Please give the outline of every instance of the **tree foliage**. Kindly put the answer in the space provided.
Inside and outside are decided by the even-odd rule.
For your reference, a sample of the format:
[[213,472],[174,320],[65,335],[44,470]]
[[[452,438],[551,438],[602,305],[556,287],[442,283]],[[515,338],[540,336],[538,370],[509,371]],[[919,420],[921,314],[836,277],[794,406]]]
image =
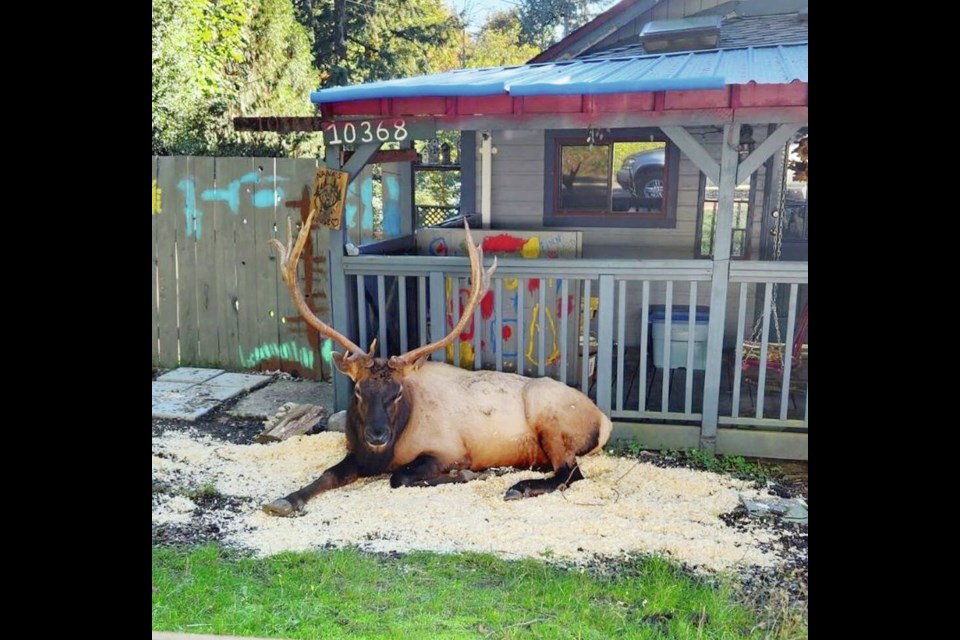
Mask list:
[[442,0],[364,0],[356,2],[343,0],[293,0],[298,18],[313,34],[313,63],[319,74],[321,87],[339,86],[393,78],[419,75],[452,69],[458,67],[457,46],[460,35],[457,21]]
[[[541,50],[545,49],[557,42],[559,37],[563,37],[588,22],[611,4],[614,0],[520,0],[518,14],[521,27],[521,42],[536,47]],[[558,34],[558,27],[562,27],[562,32]]]
[[517,10],[491,13],[474,40],[470,41],[464,56],[464,66],[477,68],[482,67],[515,65],[524,63],[538,54],[541,50],[532,45],[521,43],[521,26]]
[[317,81],[311,66],[311,36],[296,19],[290,0],[153,0],[153,35],[152,145],[154,154],[217,155],[303,155],[316,153],[318,136],[239,133],[233,130],[232,117],[265,114],[309,115],[313,112],[308,97]]

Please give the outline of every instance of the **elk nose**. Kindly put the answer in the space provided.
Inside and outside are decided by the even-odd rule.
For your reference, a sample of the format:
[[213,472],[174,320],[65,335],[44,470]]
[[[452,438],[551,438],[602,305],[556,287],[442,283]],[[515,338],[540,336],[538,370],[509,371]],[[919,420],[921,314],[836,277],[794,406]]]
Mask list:
[[389,439],[389,433],[385,431],[384,432],[376,433],[369,431],[365,433],[368,444],[375,446],[381,446],[387,443]]

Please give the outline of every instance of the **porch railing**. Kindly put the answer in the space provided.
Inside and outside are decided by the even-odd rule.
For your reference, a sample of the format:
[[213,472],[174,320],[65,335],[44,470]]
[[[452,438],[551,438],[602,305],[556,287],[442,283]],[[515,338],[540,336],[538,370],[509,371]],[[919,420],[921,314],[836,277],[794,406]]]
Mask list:
[[[730,287],[727,308],[706,311],[725,314],[727,329],[724,344],[707,344],[706,331],[699,331],[710,296],[713,262],[706,260],[530,260],[501,258],[486,301],[475,312],[473,322],[446,353],[436,352],[432,358],[475,369],[493,369],[554,378],[583,389],[613,420],[687,424],[703,422],[705,353],[717,348],[723,351],[718,422],[722,430],[736,428],[806,430],[806,387],[790,364],[783,374],[771,374],[762,359],[758,379],[750,379],[741,371],[743,343],[758,334],[766,350],[774,341],[774,315],[780,320],[787,351],[792,352],[800,299],[806,296],[807,263],[736,262],[730,269]],[[379,355],[386,357],[443,337],[459,315],[470,266],[466,258],[450,257],[361,255],[342,259],[351,301],[350,328],[361,346],[377,338]]]

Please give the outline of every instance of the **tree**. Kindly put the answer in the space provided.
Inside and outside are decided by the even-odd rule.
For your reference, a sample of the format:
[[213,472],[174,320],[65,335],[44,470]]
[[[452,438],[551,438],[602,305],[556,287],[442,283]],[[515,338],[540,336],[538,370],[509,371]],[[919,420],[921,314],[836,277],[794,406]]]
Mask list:
[[521,26],[521,42],[535,46],[543,51],[557,41],[557,28],[563,26],[562,37],[566,36],[574,30],[587,23],[601,11],[611,4],[613,0],[519,0],[519,18]]
[[419,75],[456,68],[458,63],[456,44],[459,33],[457,20],[441,0],[365,0],[358,2],[339,0],[294,0],[297,18],[313,33],[313,62],[320,75],[320,87],[328,87]]
[[296,21],[291,0],[153,0],[153,81],[152,104],[153,154],[213,155],[316,155],[319,136],[239,133],[233,130],[232,117],[263,114],[310,115],[313,111],[308,97],[316,82],[316,75],[311,68],[310,34]]
[[514,10],[490,13],[486,22],[465,52],[464,66],[473,68],[522,64],[538,54],[541,50],[532,45],[521,43],[521,28],[518,12]]

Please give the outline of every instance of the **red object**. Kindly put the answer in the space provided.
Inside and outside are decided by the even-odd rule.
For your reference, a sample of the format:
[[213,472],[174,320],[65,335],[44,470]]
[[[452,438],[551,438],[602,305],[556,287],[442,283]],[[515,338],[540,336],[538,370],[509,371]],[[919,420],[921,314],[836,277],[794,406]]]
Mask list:
[[494,236],[489,236],[483,239],[482,248],[485,252],[504,252],[509,253],[519,251],[523,246],[525,242],[523,239],[507,234],[502,234]]

